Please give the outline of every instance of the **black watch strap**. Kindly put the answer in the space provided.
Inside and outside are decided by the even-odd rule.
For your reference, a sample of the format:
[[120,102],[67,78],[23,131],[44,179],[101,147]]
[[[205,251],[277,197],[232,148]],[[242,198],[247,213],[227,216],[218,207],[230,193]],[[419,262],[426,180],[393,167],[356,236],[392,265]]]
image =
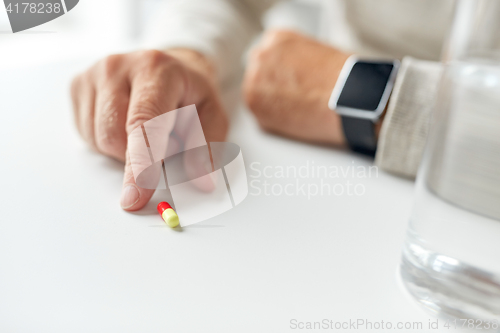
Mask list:
[[353,151],[374,157],[377,146],[377,141],[375,133],[375,126],[372,120],[368,119],[350,117],[343,115],[341,118],[345,137],[349,146]]

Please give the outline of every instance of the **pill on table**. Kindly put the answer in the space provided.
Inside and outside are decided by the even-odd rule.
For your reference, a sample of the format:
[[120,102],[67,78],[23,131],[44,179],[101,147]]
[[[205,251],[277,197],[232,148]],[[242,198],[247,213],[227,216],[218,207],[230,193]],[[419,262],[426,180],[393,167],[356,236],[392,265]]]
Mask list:
[[160,202],[157,207],[157,209],[162,218],[168,226],[173,228],[179,225],[179,220],[178,216],[169,203],[165,202]]

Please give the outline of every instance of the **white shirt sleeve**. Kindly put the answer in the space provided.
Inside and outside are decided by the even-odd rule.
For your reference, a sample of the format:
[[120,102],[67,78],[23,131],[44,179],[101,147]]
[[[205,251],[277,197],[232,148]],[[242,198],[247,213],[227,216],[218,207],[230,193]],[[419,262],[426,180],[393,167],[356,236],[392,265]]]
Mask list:
[[406,177],[415,178],[423,153],[428,134],[431,111],[433,107],[442,70],[442,63],[420,60],[406,56],[402,62],[383,123],[380,134],[375,162],[383,170]]
[[210,58],[215,65],[219,81],[223,81],[231,77],[240,66],[241,57],[252,38],[261,30],[261,18],[263,13],[278,0],[168,0],[163,3],[156,13],[155,17],[146,29],[145,47],[161,49],[182,47],[195,50]]

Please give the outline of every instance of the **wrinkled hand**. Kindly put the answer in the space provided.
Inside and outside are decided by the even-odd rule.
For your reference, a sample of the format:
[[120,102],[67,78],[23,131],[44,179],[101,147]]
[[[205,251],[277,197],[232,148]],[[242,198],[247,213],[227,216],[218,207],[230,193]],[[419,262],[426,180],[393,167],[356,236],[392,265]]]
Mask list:
[[203,130],[207,141],[224,141],[228,127],[226,115],[221,105],[215,86],[209,63],[199,54],[193,51],[179,49],[166,52],[152,50],[110,56],[102,60],[73,80],[71,89],[76,125],[81,135],[90,146],[99,152],[125,162],[125,168],[121,202],[122,208],[129,211],[141,209],[149,201],[155,190],[139,188],[135,183],[130,161],[127,151],[127,136],[137,127],[149,120],[164,113],[192,104],[196,105]]
[[340,117],[328,108],[328,101],[342,67],[349,55],[295,32],[279,30],[266,33],[261,43],[251,54],[244,81],[244,96],[247,104],[256,117],[262,128],[268,131],[300,140],[318,143],[337,145],[343,145],[345,141],[342,130]]

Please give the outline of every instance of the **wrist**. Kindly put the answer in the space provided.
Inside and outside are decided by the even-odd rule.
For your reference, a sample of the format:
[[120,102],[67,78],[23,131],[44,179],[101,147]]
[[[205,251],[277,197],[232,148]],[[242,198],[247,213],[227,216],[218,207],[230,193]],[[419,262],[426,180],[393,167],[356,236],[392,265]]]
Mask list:
[[345,53],[335,50],[324,69],[323,79],[320,86],[321,92],[321,104],[329,116],[333,118],[335,127],[331,129],[330,134],[332,136],[331,141],[340,146],[345,146],[347,142],[343,131],[341,119],[336,112],[329,109],[328,104],[333,90],[340,75],[340,73],[350,55],[350,54]]
[[324,79],[321,85],[321,93],[323,97],[326,101],[327,105],[341,72],[344,65],[351,54],[344,53],[337,50],[335,50],[335,54],[331,57],[329,62],[326,65],[324,69]]
[[354,56],[348,60],[341,72],[331,96],[329,107],[341,116],[344,133],[350,148],[354,151],[367,155],[374,156],[377,147],[377,143],[380,133],[383,119],[393,87],[399,64],[398,60],[379,60],[361,59]]

